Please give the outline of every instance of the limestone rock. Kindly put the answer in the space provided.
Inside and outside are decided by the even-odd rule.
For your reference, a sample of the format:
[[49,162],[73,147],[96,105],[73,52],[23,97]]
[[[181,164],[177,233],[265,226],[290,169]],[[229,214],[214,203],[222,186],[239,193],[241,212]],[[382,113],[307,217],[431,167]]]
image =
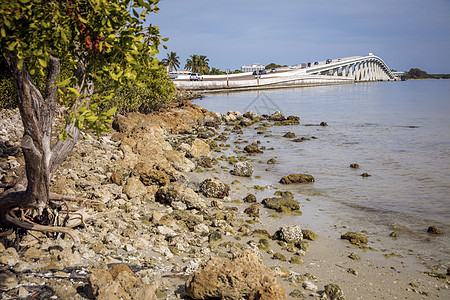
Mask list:
[[245,197],[244,197],[243,201],[247,203],[255,203],[257,201],[256,196],[252,194],[249,194]]
[[315,180],[313,176],[308,174],[303,174],[297,173],[299,174],[291,174],[287,176],[284,176],[280,181],[280,183],[285,184],[304,183],[314,182]]
[[191,188],[187,187],[180,183],[175,182],[166,186],[159,188],[155,195],[155,200],[163,204],[172,205],[173,202],[181,202],[187,205],[187,208],[190,209],[194,208],[200,210],[204,210],[208,207],[202,198],[196,194]]
[[212,197],[222,199],[228,196],[229,194],[230,188],[228,185],[217,179],[213,179],[209,178],[205,180],[200,184],[200,189],[203,195],[207,197]]
[[16,275],[12,272],[8,270],[0,270],[0,291],[7,291],[11,289],[16,287],[19,283]]
[[11,248],[8,248],[0,254],[0,263],[3,264],[10,266],[13,266],[17,264],[19,260],[19,256],[17,252],[14,248],[10,247]]
[[251,217],[259,217],[259,203],[254,203],[252,204],[244,210],[244,213],[248,214]]
[[205,156],[209,158],[213,158],[212,157],[210,150],[210,146],[206,143],[203,141],[199,139],[195,139],[192,145],[190,150],[190,154],[195,157],[200,157]]
[[192,161],[187,158],[180,152],[173,150],[168,150],[170,151],[165,151],[164,154],[165,158],[169,161],[176,170],[183,172],[189,172],[195,169],[195,165]]
[[109,270],[97,269],[87,276],[89,287],[89,295],[91,299],[117,300],[121,299],[128,300],[157,300],[156,293],[155,295],[156,287],[155,286],[142,283],[139,279],[135,277],[128,267],[121,267],[124,265],[115,265]]
[[254,289],[251,293],[248,300],[286,300],[287,296],[284,287],[278,284],[272,284],[261,287],[258,287]]
[[288,243],[297,243],[302,241],[303,237],[302,228],[298,225],[292,225],[290,226],[280,227],[278,231],[275,233],[275,237],[279,240],[280,240],[284,241]]
[[268,208],[276,210],[278,212],[283,212],[288,213],[292,211],[299,211],[300,207],[298,201],[289,198],[273,197],[271,198],[267,198],[263,199],[262,204],[263,204]]
[[325,294],[327,295],[327,299],[334,300],[345,300],[342,289],[337,285],[335,284],[329,284],[325,286]]
[[246,177],[251,177],[253,173],[254,170],[252,165],[247,161],[241,161],[243,162],[238,162],[234,165],[234,169],[232,170],[232,174],[237,176]]
[[[276,283],[276,273],[268,267],[261,265],[256,254],[248,250],[237,255],[233,260],[227,260],[217,257],[201,264],[198,270],[191,274],[186,283],[185,287],[187,295],[194,299],[202,299],[217,298],[230,300],[237,299],[248,298],[252,291],[259,287],[263,287],[267,285],[271,285]],[[252,298],[256,300],[262,298]]]
[[273,121],[281,121],[286,120],[286,118],[281,111],[276,111],[276,112],[269,116],[269,119]]
[[129,178],[128,178],[127,182],[124,188],[124,192],[130,199],[144,196],[147,192],[147,190],[143,183],[136,177],[131,177]]
[[262,153],[264,152],[260,150],[257,143],[253,143],[251,144],[250,144],[244,147],[244,152],[249,153]]
[[341,235],[341,239],[345,239],[349,241],[350,241],[350,243],[357,245],[361,245],[361,243],[368,243],[368,239],[365,235],[358,233],[352,232],[348,232],[345,234]]

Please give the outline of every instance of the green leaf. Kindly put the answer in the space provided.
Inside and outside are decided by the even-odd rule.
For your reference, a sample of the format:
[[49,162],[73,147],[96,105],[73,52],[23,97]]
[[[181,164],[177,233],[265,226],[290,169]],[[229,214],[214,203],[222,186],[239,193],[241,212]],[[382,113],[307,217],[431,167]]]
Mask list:
[[63,81],[56,84],[56,86],[60,87],[64,87],[68,85],[71,81],[71,78],[67,78],[67,79]]
[[0,30],[1,35],[4,39],[6,36],[6,32],[3,26]]
[[74,96],[78,98],[79,96],[80,98],[80,92],[79,94],[78,90],[75,89],[70,87],[67,87],[67,88]]
[[117,108],[118,107],[114,107],[110,109],[106,112],[106,116],[109,116],[107,117],[111,116],[116,112]]

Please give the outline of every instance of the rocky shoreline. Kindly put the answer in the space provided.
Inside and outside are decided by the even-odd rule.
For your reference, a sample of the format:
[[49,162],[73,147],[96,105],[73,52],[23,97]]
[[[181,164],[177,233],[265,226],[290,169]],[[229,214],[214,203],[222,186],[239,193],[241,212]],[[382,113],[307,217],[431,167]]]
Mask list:
[[[286,184],[309,184],[315,180],[312,175],[295,173],[273,180],[287,186],[271,196],[262,198],[256,191],[264,188],[251,185],[254,167],[248,158],[265,150],[256,140],[238,140],[232,145],[226,143],[231,135],[239,136],[243,128],[252,126],[259,135],[269,126],[295,126],[300,123],[297,116],[284,117],[279,111],[270,116],[260,116],[251,112],[244,113],[232,112],[222,115],[210,112],[187,101],[181,101],[178,106],[164,112],[146,115],[133,113],[115,118],[112,131],[99,139],[80,140],[67,161],[61,166],[52,182],[52,192],[90,200],[85,203],[69,203],[78,207],[82,222],[75,229],[83,242],[75,248],[69,236],[37,232],[19,233],[21,246],[16,247],[15,235],[5,239],[0,244],[0,290],[2,299],[209,299],[374,299],[422,299],[445,298],[448,294],[448,276],[416,274],[401,262],[376,263],[365,258],[367,237],[359,233],[348,232],[338,241],[325,234],[317,234],[297,224],[301,208]],[[20,171],[23,160],[20,153],[21,122],[17,111],[1,111],[0,116],[0,177],[4,186],[10,184]],[[223,156],[223,150],[232,148],[235,155]],[[57,213],[65,216],[62,207]]]

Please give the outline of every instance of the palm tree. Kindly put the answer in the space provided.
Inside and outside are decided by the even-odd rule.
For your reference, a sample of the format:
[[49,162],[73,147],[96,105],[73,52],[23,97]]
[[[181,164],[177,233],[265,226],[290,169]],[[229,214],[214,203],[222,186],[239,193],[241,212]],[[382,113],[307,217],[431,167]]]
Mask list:
[[167,71],[177,70],[178,67],[180,67],[179,57],[177,56],[176,52],[171,52],[169,53],[171,54],[167,53],[167,58],[165,58],[160,62],[169,70]]
[[186,60],[185,70],[186,69],[198,72],[200,73],[209,71],[209,67],[208,63],[209,59],[206,56],[202,55],[191,55],[189,59]]

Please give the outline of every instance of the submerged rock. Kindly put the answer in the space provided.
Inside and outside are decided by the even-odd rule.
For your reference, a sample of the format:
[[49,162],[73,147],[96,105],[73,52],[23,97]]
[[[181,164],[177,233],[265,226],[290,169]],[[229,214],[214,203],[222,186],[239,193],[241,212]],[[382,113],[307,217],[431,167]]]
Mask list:
[[255,203],[257,201],[256,196],[252,194],[249,194],[245,197],[244,197],[243,201],[247,203]]
[[254,203],[249,206],[249,207],[244,210],[244,213],[248,214],[251,217],[259,217],[259,203]]
[[359,167],[360,166],[356,163],[352,163],[351,165],[350,163],[350,168],[358,169]]
[[[276,284],[276,274],[274,271],[260,263],[257,255],[249,250],[247,250],[237,255],[233,260],[227,260],[217,257],[211,259],[201,264],[197,271],[190,275],[185,285],[186,295],[194,299],[209,299],[213,298],[230,300],[235,299],[249,298],[250,294],[256,294],[253,291],[269,285]],[[280,299],[286,299],[286,295],[285,297]]]
[[250,144],[244,147],[244,152],[249,153],[262,153],[264,152],[260,150],[258,145],[257,143],[254,143]]
[[350,243],[360,246],[361,244],[365,244],[368,243],[368,239],[365,235],[358,233],[352,232],[348,232],[345,234],[341,235],[341,239],[345,239],[349,241],[350,241]]
[[437,234],[444,234],[444,231],[443,231],[437,227],[435,226],[432,226],[428,227],[427,231],[428,233]]
[[263,199],[262,204],[263,204],[268,208],[276,210],[278,212],[284,212],[299,211],[300,207],[299,202],[290,198],[282,198],[275,197],[271,198],[267,198]]
[[315,180],[313,176],[308,174],[303,174],[300,173],[296,174],[291,174],[280,179],[280,183],[285,184],[305,183],[307,183],[314,182]]
[[288,138],[295,138],[296,137],[295,133],[291,132],[287,132],[287,133],[283,135],[283,137]]

